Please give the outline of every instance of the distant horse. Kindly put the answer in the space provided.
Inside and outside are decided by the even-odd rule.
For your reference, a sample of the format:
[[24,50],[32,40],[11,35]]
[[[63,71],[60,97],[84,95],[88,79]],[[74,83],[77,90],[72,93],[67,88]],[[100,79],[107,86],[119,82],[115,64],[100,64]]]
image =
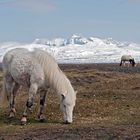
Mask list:
[[10,117],[14,117],[16,112],[15,109],[15,99],[16,93],[19,88],[21,85],[26,87],[29,89],[28,98],[21,122],[22,124],[26,124],[27,120],[27,112],[31,107],[33,104],[33,98],[35,94],[39,91],[40,97],[40,106],[38,115],[38,119],[40,120],[44,120],[44,117],[43,112],[46,94],[49,87],[53,88],[58,94],[60,98],[60,107],[64,115],[64,119],[65,123],[72,123],[73,109],[75,105],[76,97],[76,93],[73,88],[70,82],[66,76],[60,69],[54,58],[45,51],[40,50],[36,48],[33,52],[29,52],[29,51],[25,49],[21,49],[17,48],[10,51],[6,53],[3,59],[3,65],[4,79],[3,83],[4,95],[6,95],[9,102],[10,110],[9,118]]
[[125,62],[129,62],[129,64],[130,64],[134,67],[135,66],[135,62],[133,57],[130,55],[123,55],[121,58],[120,66],[122,66],[122,62],[125,67]]

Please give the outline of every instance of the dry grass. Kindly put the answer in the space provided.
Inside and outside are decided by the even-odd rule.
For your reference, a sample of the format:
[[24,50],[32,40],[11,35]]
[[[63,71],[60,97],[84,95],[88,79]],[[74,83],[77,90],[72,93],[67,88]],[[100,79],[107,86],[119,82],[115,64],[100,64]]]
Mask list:
[[[59,102],[56,95],[51,91],[49,93],[47,97],[45,114],[47,117],[47,122],[43,123],[39,123],[34,119],[37,113],[38,107],[38,95],[36,96],[32,112],[29,116],[28,125],[26,126],[20,126],[20,118],[22,114],[27,97],[26,89],[21,89],[18,93],[16,101],[17,114],[15,119],[9,120],[7,116],[8,111],[7,108],[0,108],[0,132],[4,134],[0,138],[4,137],[8,138],[8,135],[12,135],[14,140],[15,137],[20,139],[23,133],[27,132],[28,136],[32,136],[35,138],[44,138],[45,136],[44,132],[46,132],[46,136],[49,132],[51,139],[53,135],[52,133],[56,131],[56,136],[59,140],[62,138],[67,139],[68,137],[64,135],[60,138],[57,133],[57,132],[61,133],[66,131],[70,135],[70,139],[81,139],[104,138],[106,139],[115,137],[118,138],[138,138],[140,130],[140,73],[127,73],[115,71],[115,67],[118,68],[117,65],[110,65],[110,67],[107,65],[103,65],[99,70],[97,65],[91,66],[85,66],[83,65],[74,67],[72,64],[72,67],[66,66],[61,66],[64,71],[68,77],[71,81],[74,87],[78,92],[77,97],[77,101],[76,106],[74,112],[74,123],[71,125],[63,125],[63,117],[59,109]],[[2,87],[2,73],[0,73],[0,90]],[[35,135],[34,131],[39,133],[41,135],[37,136]],[[87,129],[90,131],[86,133]],[[111,68],[108,70],[107,68]],[[110,70],[112,67],[112,71]],[[26,138],[26,136],[23,137]]]

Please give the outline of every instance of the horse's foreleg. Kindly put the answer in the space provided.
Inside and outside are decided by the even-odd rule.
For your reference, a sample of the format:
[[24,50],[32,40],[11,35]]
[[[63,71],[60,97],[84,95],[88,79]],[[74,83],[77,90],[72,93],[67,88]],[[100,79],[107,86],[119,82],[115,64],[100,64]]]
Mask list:
[[38,114],[38,120],[40,121],[44,121],[45,120],[45,116],[43,114],[45,101],[46,96],[47,92],[44,90],[45,91],[41,91],[40,94],[40,106]]
[[28,109],[29,111],[33,104],[33,96],[37,93],[38,87],[39,86],[35,83],[33,84],[31,84],[29,91],[29,95],[28,99],[26,103],[26,106],[24,111],[23,116],[21,120],[22,125],[23,124],[26,124],[27,120],[27,115]]
[[10,104],[10,112],[9,116],[10,118],[14,117],[16,112],[15,107],[15,98],[18,88],[19,90],[20,85],[17,83],[13,84],[13,85],[11,93]]
[[123,65],[125,68],[126,63],[125,65],[125,61],[123,61]]

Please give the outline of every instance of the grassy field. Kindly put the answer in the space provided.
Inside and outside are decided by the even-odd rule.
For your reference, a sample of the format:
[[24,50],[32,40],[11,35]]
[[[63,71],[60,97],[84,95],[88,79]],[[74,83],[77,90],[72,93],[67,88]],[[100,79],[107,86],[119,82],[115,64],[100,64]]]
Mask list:
[[[22,115],[27,98],[27,89],[21,88],[18,92],[16,100],[16,107],[17,113],[15,119],[8,119],[8,110],[7,106],[0,106],[0,140],[14,139],[35,139],[33,140],[42,139],[47,140],[51,139],[66,140],[66,139],[70,140],[103,139],[140,139],[140,74],[140,67],[130,68],[121,68],[116,64],[88,64],[80,65],[60,65],[61,68],[65,73],[70,80],[74,88],[74,89],[78,91],[76,104],[74,112],[74,120],[73,124],[67,125],[63,124],[63,117],[60,111],[59,106],[59,101],[56,95],[53,91],[50,91],[48,95],[46,100],[46,104],[45,115],[47,119],[44,123],[40,123],[36,120],[37,110],[38,112],[39,95],[36,95],[32,111],[29,115],[28,119],[28,123],[25,127],[20,125],[20,119]],[[2,92],[2,72],[0,72],[0,92]]]

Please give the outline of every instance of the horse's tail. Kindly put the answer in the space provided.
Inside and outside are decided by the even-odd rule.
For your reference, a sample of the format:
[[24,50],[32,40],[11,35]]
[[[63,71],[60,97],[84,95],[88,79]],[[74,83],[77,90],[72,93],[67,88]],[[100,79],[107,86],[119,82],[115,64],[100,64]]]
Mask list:
[[7,99],[8,95],[7,97],[8,93],[6,87],[6,81],[4,77],[3,80],[3,88],[1,94],[0,100],[0,104],[1,106],[5,106],[7,101]]

